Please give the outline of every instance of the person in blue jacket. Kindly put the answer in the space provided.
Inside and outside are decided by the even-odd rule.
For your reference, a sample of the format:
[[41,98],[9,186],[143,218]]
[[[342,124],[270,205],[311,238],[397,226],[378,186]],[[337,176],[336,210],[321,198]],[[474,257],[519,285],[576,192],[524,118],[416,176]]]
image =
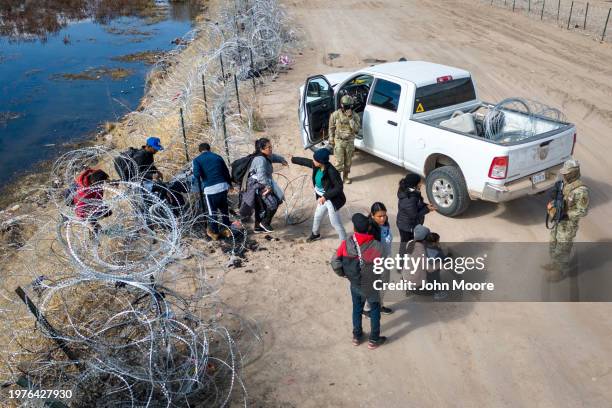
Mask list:
[[[229,224],[228,191],[231,185],[231,179],[229,170],[225,162],[221,156],[210,151],[210,145],[202,142],[199,146],[200,155],[193,160],[193,167],[194,181],[196,185],[200,183],[207,204],[209,215],[213,220],[208,223],[207,234],[211,239],[216,240],[219,238],[219,234],[224,237],[230,237]],[[223,225],[221,232],[217,221],[219,215],[221,216],[221,222]]]

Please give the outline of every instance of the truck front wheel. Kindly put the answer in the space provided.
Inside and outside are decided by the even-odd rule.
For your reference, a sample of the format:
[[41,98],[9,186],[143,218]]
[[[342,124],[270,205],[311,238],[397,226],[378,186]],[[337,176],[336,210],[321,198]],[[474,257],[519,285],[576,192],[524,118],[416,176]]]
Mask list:
[[452,217],[456,216],[464,212],[469,206],[470,200],[464,178],[459,168],[452,166],[444,166],[434,169],[426,178],[426,190],[429,201],[437,207],[438,212],[445,216]]

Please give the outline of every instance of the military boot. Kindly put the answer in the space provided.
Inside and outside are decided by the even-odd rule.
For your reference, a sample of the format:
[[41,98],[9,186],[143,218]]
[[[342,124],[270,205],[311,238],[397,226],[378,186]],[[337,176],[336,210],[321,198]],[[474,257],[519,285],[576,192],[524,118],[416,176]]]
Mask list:
[[352,182],[352,181],[349,177],[349,171],[345,171],[347,170],[343,171],[343,182],[346,184],[351,184]]

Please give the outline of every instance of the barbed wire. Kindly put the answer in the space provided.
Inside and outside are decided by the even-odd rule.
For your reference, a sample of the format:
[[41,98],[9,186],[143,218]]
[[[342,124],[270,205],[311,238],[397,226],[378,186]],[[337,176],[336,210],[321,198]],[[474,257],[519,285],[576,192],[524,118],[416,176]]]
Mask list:
[[[0,356],[0,369],[4,388],[31,390],[67,390],[72,396],[54,402],[60,406],[133,407],[225,406],[240,401],[246,406],[247,393],[239,372],[256,355],[261,339],[257,325],[231,310],[217,295],[228,267],[252,244],[240,223],[231,224],[230,237],[219,246],[201,240],[205,226],[219,222],[216,215],[203,214],[192,180],[189,158],[198,142],[207,141],[231,161],[251,150],[253,130],[260,126],[256,112],[255,87],[279,72],[279,57],[297,45],[298,35],[275,0],[239,1],[221,8],[218,23],[203,24],[180,39],[177,48],[158,63],[150,76],[147,94],[140,108],[125,119],[127,131],[112,147],[91,147],[68,152],[57,160],[51,172],[51,186],[44,191],[54,210],[49,216],[20,218],[21,226],[35,231],[28,240],[20,243],[0,292],[0,313],[6,341]],[[169,180],[150,180],[137,176],[93,186],[104,198],[79,197],[81,211],[75,211],[75,189],[70,186],[85,169],[96,167],[114,175],[113,166],[123,147],[135,144],[150,134],[159,134],[168,151],[157,167]],[[291,180],[283,175],[287,200],[286,220],[291,223],[304,221],[307,179],[303,175]],[[4,393],[0,400],[8,405],[37,406],[49,401],[31,399],[9,400]],[[253,90],[247,93],[249,79]]]

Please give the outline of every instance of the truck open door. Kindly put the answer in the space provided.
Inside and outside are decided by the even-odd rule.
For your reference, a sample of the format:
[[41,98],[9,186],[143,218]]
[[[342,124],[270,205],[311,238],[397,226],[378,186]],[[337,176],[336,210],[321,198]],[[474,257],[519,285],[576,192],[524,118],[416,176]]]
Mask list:
[[305,149],[310,148],[326,139],[328,134],[328,129],[329,117],[335,108],[334,103],[334,92],[333,88],[325,76],[321,75],[316,75],[306,79],[302,92],[299,110],[299,115],[303,144]]

